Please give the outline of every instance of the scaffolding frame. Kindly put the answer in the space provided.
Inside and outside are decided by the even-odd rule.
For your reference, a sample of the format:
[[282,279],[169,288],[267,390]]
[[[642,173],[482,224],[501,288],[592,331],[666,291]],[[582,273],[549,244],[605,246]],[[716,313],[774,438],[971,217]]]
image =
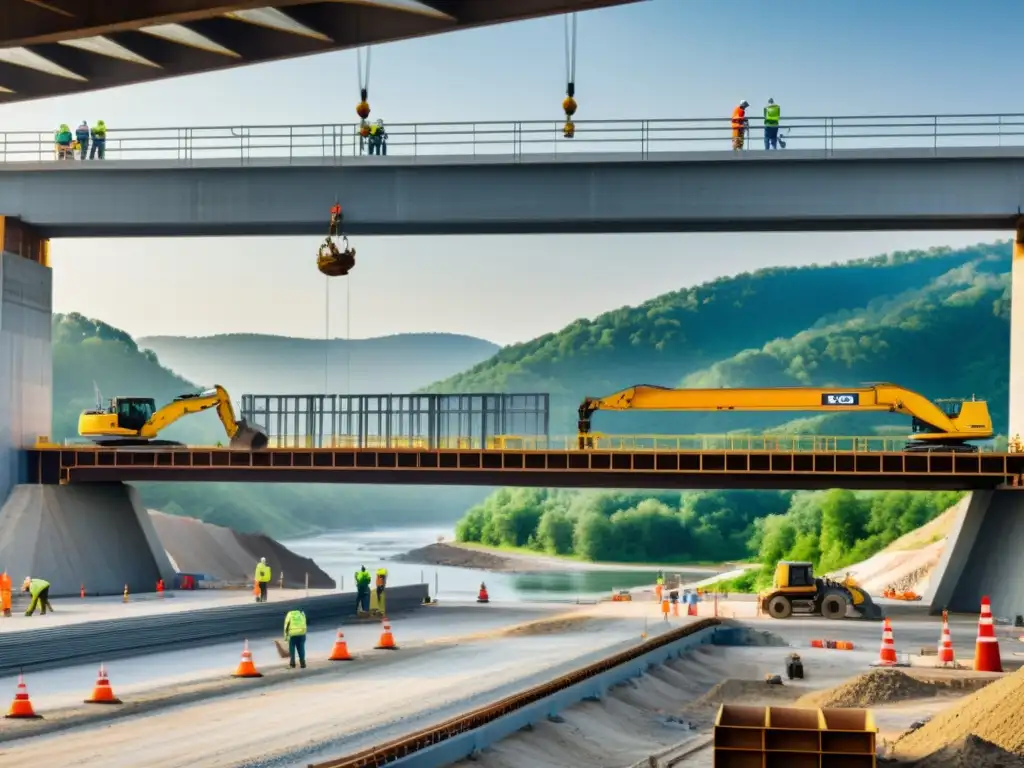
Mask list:
[[267,431],[272,446],[320,448],[338,447],[371,448],[486,448],[495,437],[511,435],[548,440],[550,423],[550,396],[546,393],[468,393],[464,394],[308,394],[302,395],[246,394],[241,397],[241,417]]

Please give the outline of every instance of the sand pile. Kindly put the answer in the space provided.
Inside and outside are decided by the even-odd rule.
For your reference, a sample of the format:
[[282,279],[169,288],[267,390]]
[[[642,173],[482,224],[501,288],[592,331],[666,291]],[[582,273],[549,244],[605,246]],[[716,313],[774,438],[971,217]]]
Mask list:
[[917,758],[927,756],[944,747],[956,748],[958,742],[973,735],[1015,755],[1024,756],[1024,669],[996,681],[935,716],[923,727],[899,739],[895,745],[896,755],[906,758]]
[[476,550],[445,543],[434,543],[390,558],[397,562],[404,562],[427,565],[435,565],[470,568],[498,572],[513,572],[515,563],[510,559],[489,552]]
[[973,736],[969,736],[913,764],[914,768],[1024,768],[1024,757],[1013,754],[983,739]]
[[830,689],[805,695],[798,700],[797,705],[803,707],[835,707],[864,708],[892,702],[932,697],[946,687],[936,683],[919,680],[897,669],[873,669]]
[[265,556],[273,574],[273,584],[277,585],[283,572],[285,587],[298,588],[305,586],[305,574],[309,573],[309,587],[333,589],[336,583],[310,559],[299,556],[275,540],[256,534],[242,534],[228,528],[214,525],[192,518],[171,515],[155,510],[149,510],[149,515],[161,543],[179,572],[202,575],[211,582],[230,585],[251,584],[256,563]]

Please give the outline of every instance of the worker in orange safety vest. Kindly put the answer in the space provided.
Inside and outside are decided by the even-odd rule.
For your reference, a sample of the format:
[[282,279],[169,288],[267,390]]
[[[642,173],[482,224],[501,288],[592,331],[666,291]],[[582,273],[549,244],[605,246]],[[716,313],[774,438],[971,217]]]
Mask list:
[[11,617],[12,593],[12,583],[8,574],[5,571],[0,574],[0,608],[4,617]]
[[731,122],[732,132],[732,147],[734,151],[742,150],[744,146],[744,139],[748,129],[748,120],[746,116],[746,109],[750,104],[744,99],[733,111]]

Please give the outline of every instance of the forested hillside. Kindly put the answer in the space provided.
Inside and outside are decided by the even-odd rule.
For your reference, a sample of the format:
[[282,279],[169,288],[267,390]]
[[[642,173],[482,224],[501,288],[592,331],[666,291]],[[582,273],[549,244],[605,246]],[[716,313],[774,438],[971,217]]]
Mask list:
[[[589,320],[582,319],[555,333],[503,349],[488,361],[431,386],[431,391],[549,391],[556,397],[552,431],[567,435],[574,429],[576,407],[584,396],[601,396],[639,383],[667,386],[771,386],[797,383],[848,386],[868,381],[894,381],[933,397],[979,396],[990,399],[996,424],[1005,424],[1007,401],[1005,368],[1008,360],[1008,292],[1009,244],[999,243],[958,250],[942,249],[885,255],[862,261],[818,267],[766,269],[659,296],[637,307],[625,307]],[[661,414],[621,413],[598,415],[594,428],[607,433],[701,433],[770,428],[789,420],[748,414]],[[902,427],[901,420],[875,416],[869,424],[815,418],[800,425],[803,431],[834,433],[837,428]]]
[[[1009,243],[998,243],[957,250],[944,249],[888,255],[849,264],[759,271],[660,296],[637,307],[626,307],[502,351],[489,361],[431,387],[436,390],[548,390],[556,394],[552,433],[570,434],[575,428],[576,407],[584,396],[601,396],[637,384],[690,387],[857,386],[882,380],[900,384],[935,399],[973,396],[988,400],[997,432],[1005,432],[1008,408],[1009,306]],[[503,490],[471,509],[457,527],[460,539],[504,546],[520,546],[586,558],[635,561],[703,561],[756,558],[768,563],[782,556],[813,560],[820,568],[836,568],[872,554],[906,531],[931,519],[958,498],[956,494],[914,494],[718,492],[671,494],[653,492],[603,493]],[[654,413],[597,413],[593,429],[608,434],[713,434],[755,432],[845,435],[908,434],[908,419],[890,414]]]

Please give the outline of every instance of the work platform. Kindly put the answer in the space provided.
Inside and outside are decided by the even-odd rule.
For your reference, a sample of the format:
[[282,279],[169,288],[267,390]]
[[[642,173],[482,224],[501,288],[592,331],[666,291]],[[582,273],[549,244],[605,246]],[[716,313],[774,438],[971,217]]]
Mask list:
[[578,488],[711,489],[728,488],[771,489],[819,489],[840,487],[869,490],[981,490],[1019,486],[1024,472],[1024,454],[826,453],[794,453],[747,451],[636,451],[340,449],[275,449],[253,452],[211,448],[175,448],[138,450],[33,448],[26,451],[31,483],[49,484],[109,482],[117,481],[331,483],[411,485],[516,486]]
[[556,121],[532,121],[388,125],[388,155],[368,157],[356,124],[111,130],[104,162],[54,161],[52,131],[1,134],[0,146],[0,212],[30,224],[46,237],[323,236],[330,201],[337,199],[344,211],[344,228],[349,235],[460,235],[693,232],[733,232],[1014,229],[1024,203],[1019,179],[1024,173],[1024,121],[1018,116],[952,116],[859,118],[787,118],[789,148],[784,151],[731,151],[729,119],[579,121],[575,138],[567,143]]

